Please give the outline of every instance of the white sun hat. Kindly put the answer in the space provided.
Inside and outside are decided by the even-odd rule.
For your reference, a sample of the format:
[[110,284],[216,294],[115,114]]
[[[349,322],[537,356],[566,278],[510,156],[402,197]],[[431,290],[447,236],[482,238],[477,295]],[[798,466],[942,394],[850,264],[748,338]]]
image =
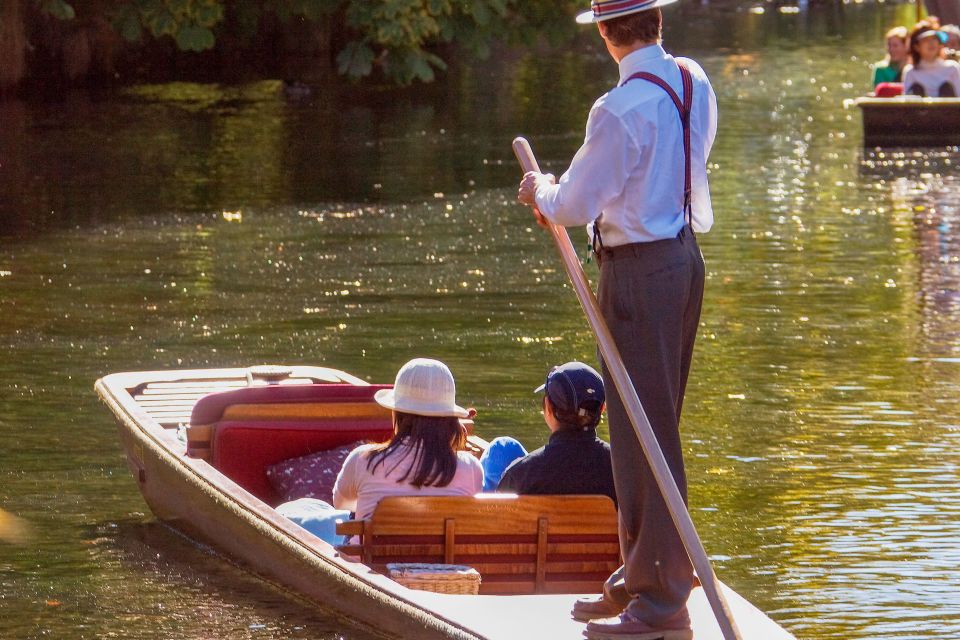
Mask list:
[[376,402],[386,408],[400,412],[426,416],[444,416],[466,418],[469,414],[467,410],[457,405],[455,401],[455,382],[452,374],[445,364],[437,360],[422,358],[416,358],[406,363],[398,372],[393,389],[384,389],[376,392],[375,397]]
[[592,0],[591,5],[591,10],[581,13],[576,17],[576,21],[581,24],[587,24],[607,20],[674,3],[678,0]]

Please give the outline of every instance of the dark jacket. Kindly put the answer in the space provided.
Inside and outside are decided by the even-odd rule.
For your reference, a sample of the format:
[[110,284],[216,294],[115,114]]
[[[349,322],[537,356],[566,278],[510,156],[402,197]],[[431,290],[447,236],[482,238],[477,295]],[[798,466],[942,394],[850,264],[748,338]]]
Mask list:
[[511,492],[519,494],[547,495],[562,494],[591,494],[608,495],[616,504],[616,498],[609,445],[597,436],[595,429],[585,431],[575,430],[561,430],[553,433],[546,445],[513,462],[505,471],[497,488],[497,492]]

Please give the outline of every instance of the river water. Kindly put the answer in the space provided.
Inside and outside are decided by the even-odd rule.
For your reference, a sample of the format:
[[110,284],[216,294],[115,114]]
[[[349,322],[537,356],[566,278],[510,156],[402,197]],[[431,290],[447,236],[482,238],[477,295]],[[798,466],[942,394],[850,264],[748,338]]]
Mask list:
[[[593,99],[615,81],[615,69],[589,32],[562,53],[502,54],[484,64],[457,67],[443,84],[401,92],[321,89],[305,100],[285,100],[271,82],[229,87],[182,84],[139,87],[105,96],[71,95],[59,103],[0,102],[0,506],[27,520],[31,533],[25,545],[0,544],[0,638],[371,638],[369,631],[301,606],[205,549],[152,521],[126,469],[111,417],[91,390],[96,377],[120,370],[241,365],[265,362],[326,364],[384,383],[411,356],[434,356],[451,364],[462,402],[479,409],[478,432],[489,437],[510,432],[534,448],[546,439],[533,390],[551,364],[594,357],[590,336],[549,240],[513,201],[518,174],[508,143],[517,132],[529,136],[545,168],[561,172],[581,139],[584,117]],[[699,59],[715,82],[722,123],[710,164],[717,224],[702,240],[708,271],[705,311],[683,419],[693,515],[720,577],[800,638],[960,638],[960,189],[958,148],[862,150],[859,114],[842,102],[867,90],[870,61],[879,57],[884,29],[911,17],[908,5],[816,5],[808,10],[687,4],[668,10],[667,48]]]

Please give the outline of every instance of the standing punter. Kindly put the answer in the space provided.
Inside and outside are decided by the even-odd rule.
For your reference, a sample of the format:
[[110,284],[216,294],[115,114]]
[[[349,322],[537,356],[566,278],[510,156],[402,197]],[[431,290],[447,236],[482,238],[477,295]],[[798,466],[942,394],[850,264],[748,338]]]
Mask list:
[[[679,420],[698,326],[704,285],[704,264],[694,233],[709,231],[713,218],[705,164],[716,133],[717,111],[715,94],[702,68],[692,60],[672,58],[660,45],[662,17],[659,7],[676,0],[593,0],[592,10],[577,17],[580,23],[596,22],[608,51],[619,66],[619,85],[598,99],[588,115],[585,141],[558,182],[550,175],[528,172],[520,183],[519,201],[536,207],[546,220],[566,226],[592,223],[592,241],[600,266],[599,305],[684,500],[687,488],[679,432]],[[606,583],[602,599],[577,601],[573,614],[580,619],[597,619],[587,625],[586,637],[679,640],[692,637],[686,603],[694,581],[692,566],[606,366],[602,366],[606,386],[615,484],[619,501],[620,541],[625,566]]]

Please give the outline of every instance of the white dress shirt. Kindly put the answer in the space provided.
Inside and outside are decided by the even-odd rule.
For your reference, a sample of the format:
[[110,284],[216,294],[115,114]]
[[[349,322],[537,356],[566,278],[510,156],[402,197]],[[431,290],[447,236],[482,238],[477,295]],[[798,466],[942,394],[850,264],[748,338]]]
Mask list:
[[[585,141],[574,157],[569,168],[554,185],[544,178],[537,179],[535,198],[538,208],[551,222],[566,226],[589,224],[598,218],[603,245],[609,247],[638,242],[648,242],[675,237],[684,226],[683,198],[685,169],[682,127],[678,111],[667,93],[657,85],[640,78],[623,84],[633,74],[644,71],[663,78],[683,101],[681,76],[675,60],[658,43],[641,48],[624,57],[619,64],[621,85],[599,98],[592,107],[587,121]],[[702,68],[693,60],[685,60],[694,83],[691,119],[692,206],[694,231],[704,232],[712,228],[713,218],[706,168],[707,159],[717,130],[717,104],[715,94]]]

